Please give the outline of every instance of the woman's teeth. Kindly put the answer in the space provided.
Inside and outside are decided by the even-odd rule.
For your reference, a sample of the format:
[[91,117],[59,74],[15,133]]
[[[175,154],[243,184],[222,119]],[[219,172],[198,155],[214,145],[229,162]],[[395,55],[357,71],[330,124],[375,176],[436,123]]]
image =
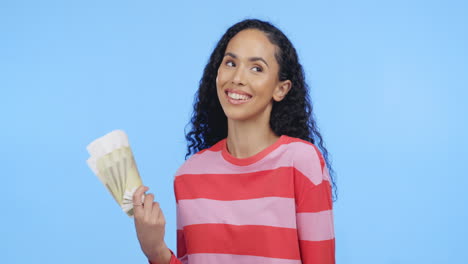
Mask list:
[[243,95],[235,93],[228,92],[228,96],[232,99],[239,100],[246,100],[250,99],[250,96],[246,95]]

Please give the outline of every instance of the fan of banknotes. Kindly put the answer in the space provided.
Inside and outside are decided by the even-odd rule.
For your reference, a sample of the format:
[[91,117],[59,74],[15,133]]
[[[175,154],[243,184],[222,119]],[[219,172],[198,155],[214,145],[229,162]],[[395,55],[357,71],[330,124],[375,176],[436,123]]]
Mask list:
[[122,209],[128,216],[133,217],[133,203],[132,198],[135,191],[142,183],[129,143],[128,138],[125,132],[121,130],[115,130],[102,137],[95,140],[88,145],[87,149],[90,155],[87,164],[105,186]]

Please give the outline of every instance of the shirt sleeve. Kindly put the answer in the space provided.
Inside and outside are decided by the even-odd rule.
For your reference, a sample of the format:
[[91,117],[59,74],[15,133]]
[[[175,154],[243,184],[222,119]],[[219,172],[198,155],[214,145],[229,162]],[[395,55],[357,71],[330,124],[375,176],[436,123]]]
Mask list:
[[178,263],[187,264],[188,260],[187,251],[183,226],[181,216],[179,209],[179,196],[177,190],[177,185],[174,181],[174,192],[176,203],[176,210],[177,232],[177,258],[176,258],[173,253],[173,258],[177,260],[179,262],[172,262],[172,258],[170,264],[176,264],[174,263],[180,264]]
[[[187,253],[185,241],[184,233],[183,229],[177,229],[177,257],[179,258],[176,260],[180,262],[172,262],[172,258],[170,264],[174,264],[177,263],[177,264],[181,263],[186,264],[188,263],[187,258]],[[174,253],[173,256],[175,259]]]
[[331,187],[329,174],[323,158],[318,149],[314,146],[310,146],[295,155],[294,162],[295,199],[296,207],[296,218],[302,264],[335,264],[335,241],[333,217],[332,204]]
[[[177,258],[171,250],[170,249],[171,253],[171,258],[169,264],[181,264],[182,262],[178,259]],[[149,264],[157,264],[159,263],[155,263],[153,262],[149,261],[148,260]]]

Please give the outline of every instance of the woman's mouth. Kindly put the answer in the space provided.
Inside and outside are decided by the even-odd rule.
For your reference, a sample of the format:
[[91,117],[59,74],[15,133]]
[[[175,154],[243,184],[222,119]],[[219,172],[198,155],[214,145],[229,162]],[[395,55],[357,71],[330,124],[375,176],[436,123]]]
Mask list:
[[241,104],[249,101],[249,100],[253,97],[247,94],[243,94],[235,92],[230,91],[226,91],[227,98],[230,103],[235,104]]

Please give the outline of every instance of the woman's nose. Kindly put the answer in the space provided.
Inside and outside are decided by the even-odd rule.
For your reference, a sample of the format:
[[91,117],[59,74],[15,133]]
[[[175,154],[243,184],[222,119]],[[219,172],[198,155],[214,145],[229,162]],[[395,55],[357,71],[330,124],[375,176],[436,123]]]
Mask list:
[[232,79],[232,83],[236,85],[245,85],[245,77],[243,67],[238,66],[236,70]]

